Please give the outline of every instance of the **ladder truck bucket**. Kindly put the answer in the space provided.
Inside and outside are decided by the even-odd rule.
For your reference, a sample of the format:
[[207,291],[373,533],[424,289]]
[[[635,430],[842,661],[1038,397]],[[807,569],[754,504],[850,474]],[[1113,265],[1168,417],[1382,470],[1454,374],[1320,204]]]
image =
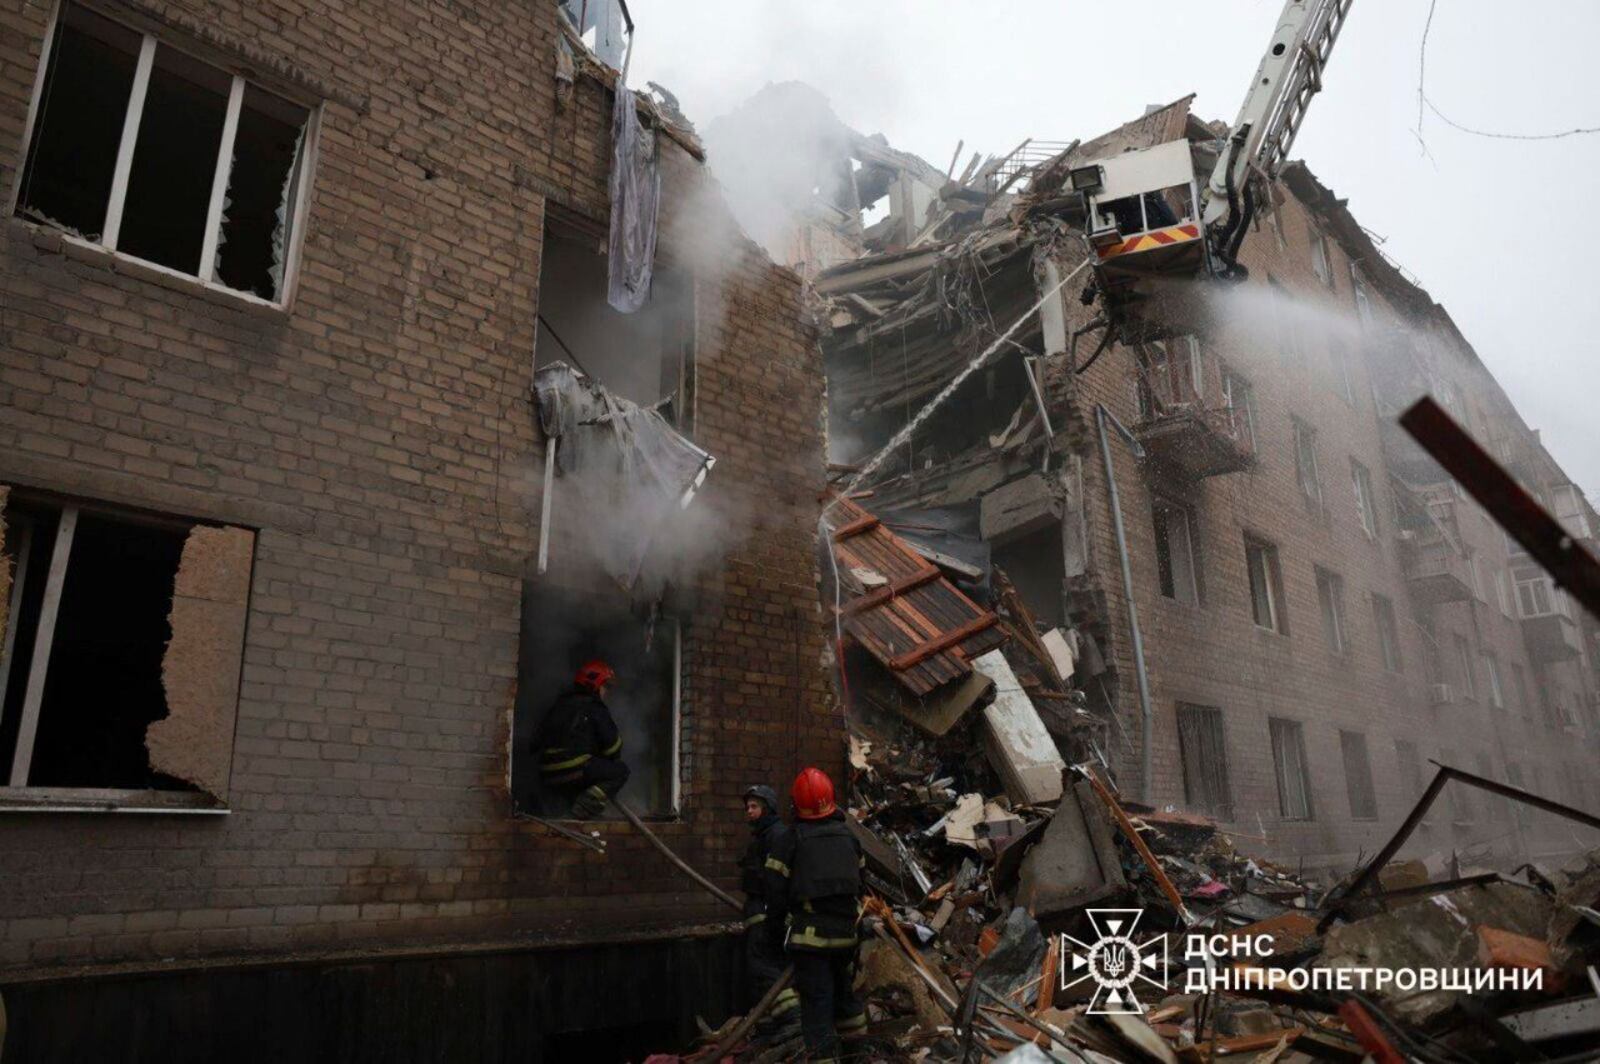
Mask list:
[[1096,285],[1112,318],[1126,318],[1133,304],[1148,298],[1150,281],[1189,279],[1206,273],[1210,262],[1200,212],[1199,189],[1189,141],[1180,139],[1102,159],[1073,170],[1068,177],[1073,188],[1085,194],[1088,238],[1096,256]]

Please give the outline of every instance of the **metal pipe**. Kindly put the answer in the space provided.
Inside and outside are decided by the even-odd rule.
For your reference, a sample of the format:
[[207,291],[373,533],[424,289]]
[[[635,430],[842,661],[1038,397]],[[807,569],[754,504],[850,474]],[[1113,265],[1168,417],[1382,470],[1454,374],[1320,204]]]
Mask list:
[[1147,670],[1141,630],[1139,625],[1125,530],[1106,426],[1108,419],[1129,445],[1136,458],[1142,458],[1145,452],[1135,437],[1103,404],[1096,404],[1096,421],[1120,566],[1135,664],[1135,674],[1141,714],[1141,775],[1139,793],[1141,801],[1148,801],[1151,792],[1153,711],[1150,699]]

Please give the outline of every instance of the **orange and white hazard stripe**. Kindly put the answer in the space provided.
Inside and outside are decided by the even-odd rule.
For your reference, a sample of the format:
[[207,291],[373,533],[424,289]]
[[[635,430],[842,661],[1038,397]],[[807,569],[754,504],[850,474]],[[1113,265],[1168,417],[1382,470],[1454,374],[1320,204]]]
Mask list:
[[1170,227],[1137,235],[1121,242],[1097,249],[1101,260],[1134,252],[1193,241],[1199,238],[1200,230],[1198,224],[1182,224]]

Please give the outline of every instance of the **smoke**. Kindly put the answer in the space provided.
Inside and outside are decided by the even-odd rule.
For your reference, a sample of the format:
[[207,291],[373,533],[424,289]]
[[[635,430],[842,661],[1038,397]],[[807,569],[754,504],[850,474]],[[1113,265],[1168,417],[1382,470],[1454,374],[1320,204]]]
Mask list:
[[855,207],[849,158],[853,134],[835,114],[825,95],[800,81],[768,85],[731,112],[712,121],[703,132],[709,163],[726,192],[728,203],[742,226],[778,263],[794,265],[795,224],[820,200],[853,212]]

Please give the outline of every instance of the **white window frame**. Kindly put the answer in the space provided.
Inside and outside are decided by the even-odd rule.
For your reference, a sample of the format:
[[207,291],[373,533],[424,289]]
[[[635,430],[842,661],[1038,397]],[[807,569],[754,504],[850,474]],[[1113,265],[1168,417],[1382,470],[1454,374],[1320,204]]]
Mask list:
[[[1167,542],[1165,546],[1171,572],[1174,594],[1170,597],[1173,601],[1192,606],[1199,606],[1199,585],[1197,569],[1197,557],[1194,546],[1193,525],[1188,507],[1172,503],[1158,496],[1153,501],[1152,510],[1166,515]],[[1174,550],[1173,537],[1174,530],[1180,532],[1183,544],[1187,576],[1187,599],[1180,591],[1180,567],[1177,563],[1178,553]],[[1178,519],[1175,523],[1174,514]]]
[[1377,509],[1372,494],[1370,471],[1361,463],[1352,457],[1350,461],[1353,487],[1356,500],[1360,524],[1369,539],[1377,539]]
[[1320,508],[1322,504],[1322,496],[1316,450],[1316,431],[1308,424],[1298,419],[1292,419],[1297,477],[1301,491],[1306,499]]
[[1374,322],[1374,313],[1370,293],[1357,263],[1353,262],[1349,265],[1354,305],[1357,311],[1359,321],[1363,327],[1371,327]]
[[1253,388],[1248,381],[1231,370],[1224,368],[1222,375],[1223,398],[1225,406],[1237,414],[1242,411],[1245,430],[1251,451],[1256,452],[1256,440],[1253,405]]
[[[1258,628],[1279,633],[1283,631],[1280,609],[1274,584],[1274,573],[1276,548],[1269,544],[1247,537],[1245,543],[1247,558],[1247,591],[1253,621]],[[1263,625],[1260,618],[1256,616],[1254,586],[1255,559],[1259,559],[1262,585],[1264,593],[1268,624]]]
[[[130,26],[92,4],[78,5],[142,35],[131,87],[100,241],[89,240],[62,229],[48,227],[66,242],[106,254],[117,260],[267,308],[286,309],[291,305],[297,286],[321,115],[321,105],[255,81],[258,88],[302,106],[308,111],[299,157],[290,169],[295,184],[284,223],[289,229],[278,301],[264,299],[253,292],[232,288],[215,279],[215,262],[223,209],[233,161],[233,151],[247,78],[168,40]],[[158,44],[186,54],[194,61],[231,76],[227,107],[214,170],[198,273],[191,274],[121,251],[117,247],[139,129]],[[23,157],[30,151],[56,34],[70,1],[57,2],[40,56],[21,143]],[[19,174],[14,176],[6,215],[16,218],[23,183]],[[44,227],[44,223],[24,219],[26,224]]]
[[1550,490],[1551,514],[1569,535],[1575,538],[1587,538],[1592,534],[1584,507],[1583,495],[1574,484],[1560,484]]
[[[1279,794],[1279,812],[1282,819],[1297,821],[1314,820],[1315,810],[1302,722],[1285,718],[1269,717],[1269,733]],[[1294,786],[1288,786],[1292,778]]]
[[1317,567],[1314,573],[1324,625],[1325,640],[1333,654],[1343,656],[1349,649],[1345,629],[1342,577],[1331,571]]
[[1330,287],[1334,287],[1331,252],[1326,237],[1313,225],[1308,226],[1312,255],[1312,271],[1317,278]]
[[1508,619],[1514,618],[1515,614],[1514,603],[1509,573],[1504,568],[1496,570],[1495,580],[1498,604],[1502,615]]
[[1372,597],[1375,628],[1377,629],[1380,654],[1384,669],[1390,672],[1400,672],[1402,667],[1402,659],[1400,650],[1398,625],[1392,601],[1385,597],[1374,593]]

